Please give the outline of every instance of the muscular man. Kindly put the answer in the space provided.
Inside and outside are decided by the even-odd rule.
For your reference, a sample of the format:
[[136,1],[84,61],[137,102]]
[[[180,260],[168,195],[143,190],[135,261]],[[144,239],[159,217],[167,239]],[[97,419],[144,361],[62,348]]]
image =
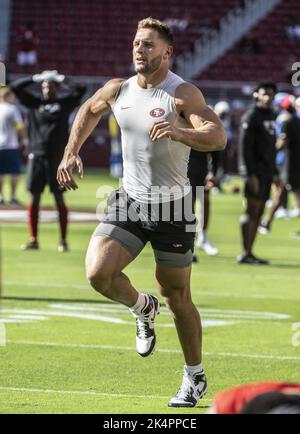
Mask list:
[[254,95],[256,102],[255,106],[249,109],[242,119],[241,124],[241,143],[246,170],[245,196],[246,200],[246,210],[244,214],[241,218],[241,228],[243,247],[242,255],[238,257],[239,264],[260,265],[267,265],[268,261],[256,257],[253,253],[253,247],[257,233],[258,228],[264,211],[266,202],[270,196],[272,182],[279,186],[280,182],[277,174],[276,163],[276,142],[275,121],[276,115],[272,108],[272,104],[277,90],[276,85],[270,82],[261,82],[255,90]]
[[79,149],[98,123],[103,113],[112,110],[121,128],[124,165],[123,186],[110,201],[111,205],[103,222],[99,225],[91,239],[86,258],[86,274],[93,288],[108,298],[127,306],[136,318],[137,328],[136,344],[138,353],[143,357],[149,356],[154,350],[155,344],[154,321],[159,309],[159,301],[155,296],[139,293],[122,270],[137,257],[147,242],[151,242],[156,261],[156,277],[160,291],[172,313],[185,359],[183,382],[177,394],[168,402],[171,407],[194,407],[206,392],[207,384],[201,361],[202,338],[200,316],[191,299],[190,281],[195,224],[195,219],[191,211],[188,217],[182,215],[182,206],[190,192],[187,171],[190,148],[202,151],[222,150],[226,142],[226,135],[219,119],[207,106],[201,92],[194,86],[185,82],[170,71],[168,62],[172,52],[173,37],[169,28],[158,20],[148,18],[139,22],[133,45],[133,60],[137,74],[128,80],[112,79],[81,107],[75,120],[63,159],[58,170],[58,180],[61,185],[70,189],[78,189],[72,174],[73,168],[77,168],[81,177],[83,173],[82,163],[78,155]]
[[[29,154],[27,187],[32,197],[28,215],[29,219],[30,241],[21,247],[25,250],[39,249],[38,236],[38,226],[40,199],[46,185],[48,184],[54,197],[59,216],[60,230],[60,240],[58,248],[58,252],[64,252],[68,250],[66,237],[67,233],[68,211],[63,198],[63,193],[56,180],[57,169],[63,155],[65,143],[68,137],[68,120],[71,113],[79,104],[86,88],[75,83],[54,71],[45,71],[41,74],[37,74],[31,78],[20,79],[11,85],[20,102],[29,110]],[[41,87],[42,95],[37,95],[29,88],[34,82],[39,83]],[[58,95],[61,83],[67,85],[68,93],[62,96]]]

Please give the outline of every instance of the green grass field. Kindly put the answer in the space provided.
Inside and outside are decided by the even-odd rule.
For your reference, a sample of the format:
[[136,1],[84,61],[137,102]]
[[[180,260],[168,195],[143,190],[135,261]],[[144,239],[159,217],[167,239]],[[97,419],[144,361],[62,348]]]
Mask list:
[[[164,306],[157,322],[158,345],[154,356],[144,360],[135,353],[135,323],[127,310],[118,305],[108,302],[89,287],[84,274],[85,251],[91,234],[96,224],[91,223],[71,224],[70,229],[70,252],[62,255],[57,252],[58,231],[56,224],[42,224],[40,228],[41,251],[21,252],[19,246],[28,239],[26,223],[2,223],[2,238],[3,284],[2,319],[5,323],[7,343],[0,348],[0,413],[188,413],[192,414],[205,412],[216,392],[243,383],[269,380],[300,381],[300,346],[292,346],[292,325],[300,320],[300,240],[290,235],[300,229],[300,220],[276,221],[272,233],[266,237],[258,236],[256,253],[271,260],[271,266],[261,268],[237,265],[235,259],[240,249],[238,220],[242,209],[242,196],[228,194],[213,196],[213,217],[210,230],[211,239],[221,249],[218,257],[210,258],[199,252],[200,262],[193,267],[192,282],[193,297],[204,321],[204,363],[209,383],[209,392],[196,409],[180,411],[167,408],[168,399],[177,391],[181,381],[183,361],[172,320]],[[96,191],[99,186],[112,183],[104,172],[89,171],[77,192],[67,193],[70,207],[95,210],[97,204]],[[147,246],[134,263],[128,267],[127,272],[137,289],[155,294],[154,263],[151,248]],[[43,206],[52,205],[52,199],[48,193],[44,196]],[[22,184],[19,195],[25,203],[28,199]]]

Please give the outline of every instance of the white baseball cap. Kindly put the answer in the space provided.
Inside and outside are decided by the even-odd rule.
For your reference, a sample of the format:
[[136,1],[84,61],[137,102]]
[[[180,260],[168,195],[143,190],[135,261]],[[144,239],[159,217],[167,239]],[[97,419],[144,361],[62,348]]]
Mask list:
[[33,80],[37,82],[49,81],[50,82],[62,83],[64,81],[65,77],[65,75],[59,74],[57,70],[46,70],[39,74],[36,74],[33,76]]

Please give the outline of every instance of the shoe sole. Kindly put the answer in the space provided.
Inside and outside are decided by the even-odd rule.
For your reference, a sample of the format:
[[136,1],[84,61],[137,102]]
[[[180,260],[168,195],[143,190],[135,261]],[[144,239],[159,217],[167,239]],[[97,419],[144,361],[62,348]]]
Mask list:
[[200,397],[198,398],[197,402],[193,405],[187,403],[181,404],[168,404],[168,407],[179,408],[195,408],[200,400],[205,396],[208,390],[208,387],[206,383],[205,389],[202,392]]
[[69,249],[64,247],[58,247],[58,249],[57,249],[59,253],[65,253],[69,251]]
[[[155,331],[154,333],[154,338],[149,349],[147,353],[141,353],[137,352],[141,357],[145,358],[150,356],[154,354],[157,341]],[[160,305],[159,301],[156,297],[152,296],[153,299],[156,306],[155,309],[156,311],[154,319],[155,321],[155,317],[160,314]]]
[[211,253],[209,253],[203,250],[206,255],[208,256],[215,257],[213,256],[218,256],[219,254],[219,252],[213,253],[209,252]]
[[25,245],[21,245],[20,249],[23,251],[39,250],[39,246],[35,247],[28,247]]
[[249,262],[238,262],[237,261],[238,265],[243,265],[258,266],[269,266],[270,264],[271,263],[267,263],[251,262],[253,263]]

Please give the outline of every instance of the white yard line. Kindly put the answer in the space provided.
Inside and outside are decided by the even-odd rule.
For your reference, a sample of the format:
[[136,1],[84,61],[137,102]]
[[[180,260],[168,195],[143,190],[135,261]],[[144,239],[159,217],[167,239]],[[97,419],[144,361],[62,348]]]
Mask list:
[[[297,297],[298,293],[294,296],[278,295],[248,294],[242,294],[223,292],[205,291],[194,289],[192,291],[193,294],[201,295],[204,297],[214,297],[219,298],[221,297],[253,299],[280,300],[291,300],[300,301],[300,296]],[[72,284],[56,283],[33,282],[23,281],[12,281],[8,280],[3,282],[3,285],[12,286],[16,286],[49,288],[60,288],[79,289],[86,290],[90,287],[88,284],[76,285]],[[157,292],[157,289],[153,288],[144,288],[140,290],[147,291],[153,291]],[[295,276],[290,276],[291,280],[300,280],[300,278]],[[274,274],[272,277],[268,276],[268,279],[274,278]],[[288,276],[286,280],[289,280]],[[240,275],[244,277],[244,275]]]
[[[7,391],[11,392],[13,391],[18,392],[41,393],[61,394],[72,395],[86,395],[104,397],[130,398],[155,399],[169,399],[171,396],[153,395],[142,395],[126,394],[110,393],[106,393],[94,391],[89,391],[67,390],[43,389],[35,388],[13,387],[0,387],[0,391]],[[201,405],[201,402],[210,402],[213,400],[209,399],[202,398],[199,402]]]
[[0,391],[14,391],[19,392],[42,393],[62,394],[73,395],[90,395],[104,397],[108,397],[131,398],[139,398],[162,399],[166,399],[171,398],[167,396],[153,395],[133,395],[125,394],[109,393],[105,393],[94,391],[81,391],[47,389],[28,388],[6,387],[0,387]]
[[[0,322],[11,322],[12,319],[36,320],[47,315],[48,318],[55,317],[78,318],[83,319],[101,321],[122,325],[135,325],[133,320],[117,318],[113,315],[117,315],[123,316],[128,314],[128,309],[122,306],[114,305],[104,305],[97,307],[91,307],[87,304],[78,305],[62,304],[48,304],[49,310],[13,309],[0,309]],[[232,310],[209,309],[203,308],[201,312],[203,316],[203,327],[209,327],[234,325],[241,321],[247,321],[256,322],[272,320],[283,320],[290,319],[290,315],[268,312],[263,312]],[[159,327],[174,327],[173,322],[159,324]],[[162,315],[169,316],[167,309],[162,307]]]
[[[236,270],[230,272],[224,272],[218,271],[218,277],[230,278],[232,280],[233,273],[234,271],[234,276],[243,279],[248,278],[257,280],[255,281],[261,280],[265,281],[266,279],[271,280],[281,280],[285,282],[289,280],[292,281],[300,281],[300,276],[294,275],[288,275],[269,273],[271,274],[263,274],[259,275],[249,271],[249,274],[241,273]],[[199,276],[211,276],[216,277],[216,271],[212,270],[210,271],[201,267],[198,269],[194,267],[192,271],[192,275]],[[131,269],[129,267],[128,272],[139,273],[139,274],[151,271],[151,268],[144,267],[139,264],[135,264]],[[296,266],[299,265],[299,262],[295,263],[289,262],[286,266],[292,265]],[[232,262],[236,259],[232,258]],[[230,258],[228,261],[230,264]],[[276,265],[274,263],[274,268]]]
[[[119,346],[111,345],[82,344],[55,343],[53,342],[40,342],[36,341],[16,340],[8,340],[7,343],[11,344],[24,345],[49,346],[56,347],[69,348],[92,349],[101,349],[131,351],[136,351],[134,347]],[[258,354],[229,353],[225,352],[204,352],[204,355],[210,357],[227,357],[242,358],[274,360],[291,361],[300,361],[300,356],[278,356]],[[167,353],[177,353],[181,355],[182,351],[174,349],[157,349],[156,352]]]
[[86,290],[90,286],[88,284],[84,285],[65,284],[63,283],[48,283],[21,281],[3,281],[3,285],[12,286],[17,286],[34,287],[55,288],[65,288],[82,289]]
[[[289,319],[291,315],[270,312],[258,311],[237,310],[223,309],[219,309],[201,308],[201,312],[207,317],[227,318],[252,319]],[[126,306],[115,304],[103,304],[102,306],[92,307],[85,303],[80,304],[82,305],[74,304],[62,304],[54,303],[49,305],[50,308],[57,309],[61,309],[65,311],[103,312],[124,314],[128,314],[128,308]],[[166,307],[162,306],[160,311],[160,315],[170,317],[170,312]]]

